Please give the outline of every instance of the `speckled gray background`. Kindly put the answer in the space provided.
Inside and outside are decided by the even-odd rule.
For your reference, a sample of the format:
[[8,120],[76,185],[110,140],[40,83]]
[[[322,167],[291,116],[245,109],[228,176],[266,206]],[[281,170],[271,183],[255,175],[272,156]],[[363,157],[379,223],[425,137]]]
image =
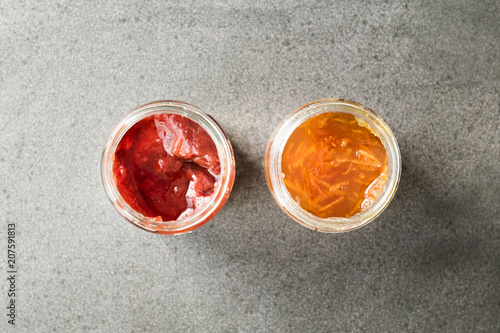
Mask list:
[[[49,332],[500,332],[500,3],[496,1],[310,1],[305,4],[283,1],[148,2],[144,1],[6,1],[0,1],[0,153],[1,292],[0,332]],[[336,235],[311,232],[292,221],[276,206],[265,184],[261,161],[267,137],[282,118],[305,103],[330,96],[355,100],[377,111],[392,128],[400,144],[404,164],[400,187],[390,207],[374,223],[351,233]],[[135,106],[158,99],[179,99],[199,106],[219,120],[235,147],[237,166],[236,184],[228,203],[214,221],[188,235],[169,237],[146,233],[123,220],[108,202],[100,181],[100,158],[103,145],[114,124]],[[7,326],[6,225],[15,221],[18,231],[17,327]]]

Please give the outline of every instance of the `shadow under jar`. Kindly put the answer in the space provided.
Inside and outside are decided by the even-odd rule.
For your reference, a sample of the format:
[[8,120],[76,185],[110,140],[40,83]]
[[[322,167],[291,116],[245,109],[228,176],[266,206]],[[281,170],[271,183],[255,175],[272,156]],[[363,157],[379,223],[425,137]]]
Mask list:
[[108,197],[119,214],[136,226],[145,230],[160,234],[178,234],[190,232],[206,223],[218,213],[227,201],[233,186],[235,174],[235,162],[232,147],[224,132],[214,119],[195,106],[179,101],[158,101],[140,106],[128,114],[116,125],[108,139],[104,149],[101,166],[102,180]]
[[288,116],[273,132],[267,143],[264,162],[267,183],[274,198],[282,210],[294,220],[305,227],[322,232],[346,232],[362,227],[379,216],[392,200],[398,186],[401,170],[401,159],[398,144],[393,134],[385,122],[374,112],[358,103],[343,99],[323,99],[303,106]]

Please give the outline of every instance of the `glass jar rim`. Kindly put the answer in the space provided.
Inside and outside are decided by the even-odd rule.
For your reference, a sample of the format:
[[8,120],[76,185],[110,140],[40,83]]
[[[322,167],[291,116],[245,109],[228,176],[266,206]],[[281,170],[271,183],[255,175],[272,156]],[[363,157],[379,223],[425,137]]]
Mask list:
[[[269,188],[275,200],[285,213],[298,223],[310,229],[323,232],[345,232],[357,229],[369,223],[379,216],[388,205],[394,196],[398,186],[401,172],[401,158],[398,144],[394,135],[387,124],[373,111],[356,102],[345,99],[332,99],[319,100],[306,104],[287,116],[271,135],[266,148],[266,156],[265,160],[266,176]],[[367,209],[347,218],[340,217],[320,218],[306,211],[292,198],[284,183],[281,168],[281,161],[284,147],[290,136],[296,128],[310,118],[326,112],[339,112],[348,113],[366,122],[380,139],[386,150],[388,157],[389,173],[382,192],[376,200]]]
[[[114,127],[106,142],[101,159],[101,171],[102,181],[107,195],[113,206],[122,217],[141,229],[160,234],[177,234],[189,232],[199,227],[207,222],[217,214],[225,203],[234,184],[235,170],[234,155],[230,141],[220,126],[214,119],[199,108],[191,104],[174,100],[161,100],[141,105],[124,116]],[[201,210],[193,215],[184,219],[169,221],[157,221],[153,218],[147,217],[139,213],[130,207],[121,196],[116,187],[113,171],[114,154],[119,143],[127,131],[140,120],[153,115],[163,113],[181,115],[197,123],[207,132],[215,144],[217,149],[221,166],[221,172],[217,181],[218,185],[211,201]]]

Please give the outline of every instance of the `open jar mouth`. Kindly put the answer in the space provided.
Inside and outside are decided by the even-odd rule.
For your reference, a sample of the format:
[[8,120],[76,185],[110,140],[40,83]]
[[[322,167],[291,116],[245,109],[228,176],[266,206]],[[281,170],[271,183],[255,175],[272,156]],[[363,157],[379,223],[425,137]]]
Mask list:
[[[235,164],[234,155],[231,144],[223,130],[212,117],[206,114],[199,108],[190,104],[178,101],[167,100],[149,103],[138,107],[129,113],[116,124],[105,145],[101,162],[101,172],[103,184],[108,197],[117,212],[134,225],[140,228],[154,233],[165,234],[178,234],[190,232],[206,223],[220,211],[228,199],[233,186],[235,174]],[[141,120],[157,114],[171,114],[183,116],[193,121],[206,131],[215,144],[219,158],[221,171],[217,181],[218,185],[209,202],[201,209],[194,214],[184,219],[169,221],[158,221],[153,218],[145,216],[133,209],[123,198],[117,189],[116,178],[113,172],[113,167],[116,150],[125,133]]]
[[[294,220],[305,227],[318,231],[332,233],[350,231],[361,227],[372,221],[382,213],[394,196],[398,186],[401,172],[401,157],[396,138],[386,123],[374,112],[358,103],[344,99],[323,99],[304,105],[284,119],[271,135],[267,143],[264,162],[267,183],[271,193],[282,210]],[[367,123],[379,138],[386,150],[389,170],[383,189],[375,201],[366,209],[350,217],[334,217],[324,218],[313,215],[301,207],[291,196],[284,183],[282,169],[282,159],[284,147],[293,132],[306,121],[316,116],[326,112],[345,113],[350,114]]]

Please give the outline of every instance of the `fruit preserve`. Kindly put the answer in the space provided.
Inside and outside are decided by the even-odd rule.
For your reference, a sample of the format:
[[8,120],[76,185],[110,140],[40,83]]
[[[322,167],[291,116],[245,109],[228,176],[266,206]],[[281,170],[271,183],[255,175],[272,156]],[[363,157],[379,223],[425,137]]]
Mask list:
[[174,114],[157,114],[141,120],[125,133],[116,150],[113,171],[116,181],[118,191],[129,206],[143,215],[162,221],[182,219],[192,215],[197,211],[203,208],[210,200],[215,191],[216,181],[220,174],[220,164],[216,147],[212,139],[202,127],[186,117]]
[[266,178],[271,192],[278,204],[292,219],[311,229],[324,232],[345,232],[361,227],[376,218],[387,206],[394,195],[400,178],[401,160],[397,143],[393,134],[381,118],[372,111],[355,102],[341,99],[326,99],[307,104],[288,116],[272,134],[267,144],[265,160]]
[[221,209],[228,197],[234,181],[234,158],[231,146],[224,133],[216,122],[197,108],[186,103],[171,101],[153,102],[138,108],[124,118],[116,127],[109,139],[103,155],[102,170],[103,180],[108,196],[119,213],[135,225],[152,232],[167,234],[175,234],[188,232],[207,222]]
[[283,179],[286,187],[293,199],[304,209],[314,215],[325,218],[332,217],[349,217],[367,208],[375,201],[384,185],[387,175],[388,168],[386,151],[380,140],[366,124],[351,114],[326,112],[318,115],[306,121],[297,127],[289,138],[285,146],[282,158]]

